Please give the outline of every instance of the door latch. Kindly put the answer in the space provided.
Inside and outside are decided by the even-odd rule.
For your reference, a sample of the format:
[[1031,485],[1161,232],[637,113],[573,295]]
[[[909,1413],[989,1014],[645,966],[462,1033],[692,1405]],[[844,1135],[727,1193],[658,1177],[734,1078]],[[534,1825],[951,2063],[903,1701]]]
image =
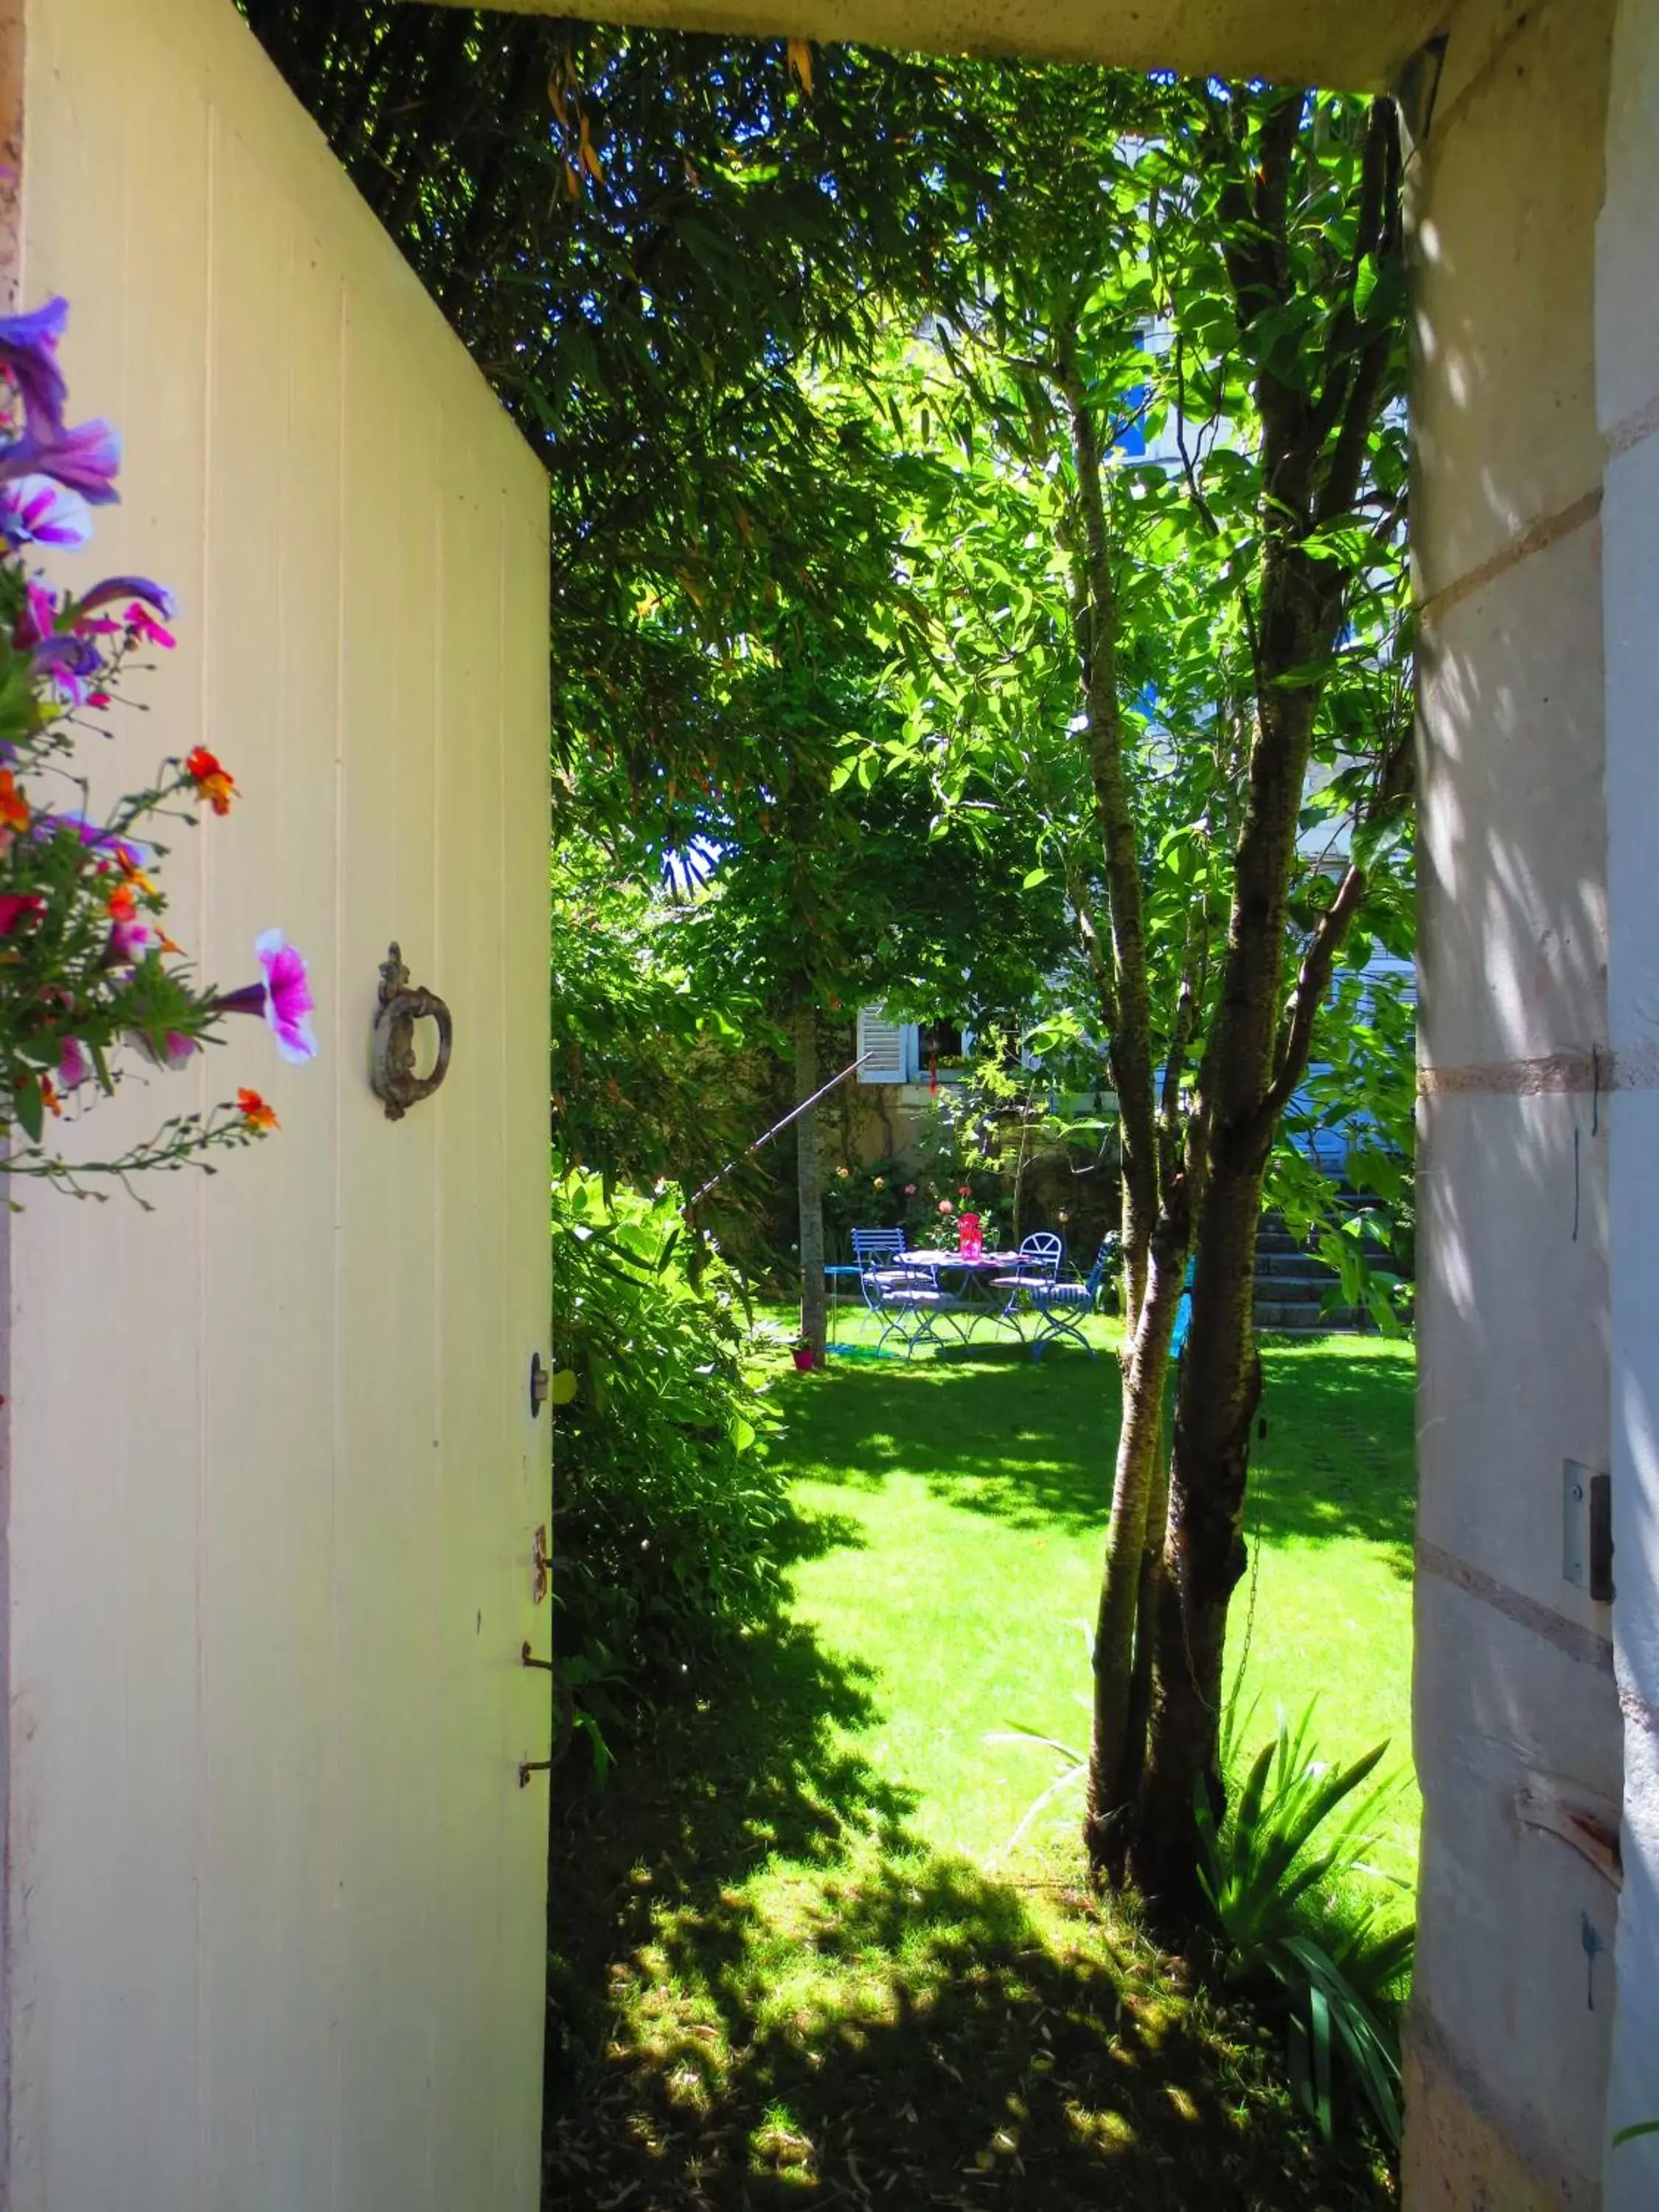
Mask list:
[[[447,1006],[437,994],[423,988],[413,988],[398,943],[393,941],[380,969],[379,1002],[373,1029],[372,1087],[383,1102],[387,1120],[401,1120],[410,1108],[438,1091],[448,1071],[453,1043],[453,1020]],[[429,1076],[416,1077],[413,1030],[416,1021],[429,1018],[436,1023],[438,1033],[437,1057]]]
[[548,1531],[544,1523],[536,1528],[532,1548],[532,1601],[538,1606],[547,1598],[550,1590],[552,1562],[549,1545]]

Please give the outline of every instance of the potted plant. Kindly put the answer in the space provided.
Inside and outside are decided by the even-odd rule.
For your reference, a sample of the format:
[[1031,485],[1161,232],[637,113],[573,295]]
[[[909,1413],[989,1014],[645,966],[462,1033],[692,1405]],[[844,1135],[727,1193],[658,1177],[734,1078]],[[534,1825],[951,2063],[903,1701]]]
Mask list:
[[801,1334],[792,1346],[792,1355],[796,1370],[802,1372],[811,1371],[818,1363],[810,1339]]

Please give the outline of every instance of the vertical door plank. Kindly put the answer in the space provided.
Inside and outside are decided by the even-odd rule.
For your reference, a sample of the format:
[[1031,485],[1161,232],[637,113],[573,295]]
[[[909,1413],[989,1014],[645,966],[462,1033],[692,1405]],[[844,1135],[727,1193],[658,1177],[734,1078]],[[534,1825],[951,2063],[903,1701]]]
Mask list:
[[[32,1188],[14,1231],[10,1684],[8,1893],[15,2205],[100,2205],[122,2198],[195,2206],[198,2178],[196,1848],[199,1778],[197,1724],[201,1283],[198,1184],[182,1177],[150,1188],[149,1216],[122,1197],[82,1206]],[[179,80],[164,40],[133,47],[110,0],[85,9],[31,9],[23,291],[32,303],[62,290],[73,303],[64,358],[75,415],[108,414],[127,434],[122,506],[100,511],[94,547],[56,571],[64,582],[136,568],[174,584],[184,604],[184,650],[131,685],[149,712],[122,717],[107,744],[87,750],[94,810],[152,775],[158,756],[197,741],[207,563],[202,520],[204,349],[177,343],[204,317],[213,125],[195,87]],[[99,1110],[83,1136],[93,1153],[116,1151],[202,1094],[199,1079],[155,1079]],[[176,935],[200,945],[199,849],[182,833],[168,869]],[[171,210],[166,258],[153,256],[142,211],[152,203],[150,131],[167,145]],[[52,104],[51,126],[34,128],[39,99]],[[86,2124],[90,2096],[106,2124]]]
[[446,2009],[434,2048],[439,2202],[452,2203],[465,2176],[489,2172],[490,2089],[502,2025],[492,1973],[483,1961],[492,1959],[507,1772],[504,1687],[522,1668],[509,1592],[513,1529],[499,1510],[513,1374],[503,1318],[501,1057],[503,1024],[500,958],[500,579],[492,529],[501,492],[469,428],[450,410],[442,487],[448,605],[456,612],[442,671],[439,795],[445,860],[439,881],[439,958],[457,1022],[457,1055],[441,1099],[443,1431],[440,1617],[446,1673],[480,1673],[484,1696],[446,1705],[440,1751],[450,1789],[441,1822],[448,1906],[434,1963],[441,1983],[468,1996]]
[[210,662],[208,726],[240,777],[240,804],[207,842],[212,933],[219,970],[234,982],[257,976],[254,938],[277,925],[313,958],[326,1056],[306,1068],[283,1064],[263,1023],[234,1025],[234,1062],[278,1108],[282,1127],[219,1179],[206,1224],[207,1485],[203,1536],[204,1756],[209,1784],[202,1833],[203,1992],[209,2121],[206,2194],[209,2203],[320,2203],[329,2182],[327,2143],[307,2121],[329,2093],[326,2049],[313,2014],[327,1961],[325,1902],[313,1872],[328,1856],[332,1605],[335,1069],[340,1048],[333,957],[337,841],[335,771],[339,563],[340,291],[285,191],[243,139],[222,145],[215,217],[209,514],[222,648]]
[[[550,1322],[550,1237],[547,1207],[549,1000],[546,885],[549,861],[549,656],[526,646],[545,634],[548,602],[548,505],[544,488],[503,502],[498,544],[503,578],[500,899],[504,1017],[500,1084],[506,1119],[502,1188],[507,1335],[526,1375],[532,1352],[549,1361]],[[543,1946],[526,1942],[522,1915],[514,1902],[545,1879],[548,1795],[556,1778],[538,1777],[520,1801],[508,1805],[500,1887],[498,1984],[505,2032],[494,2104],[501,2202],[532,2202],[538,2179],[538,2145],[528,2143],[516,2116],[540,2096],[539,2057],[545,2017],[545,1961]],[[521,1538],[513,1589],[521,1590],[522,1561],[537,1524],[550,1525],[552,1409],[532,1419],[524,1395],[515,1401],[507,1435],[511,1518]],[[553,1719],[549,1677],[535,1672],[509,1688],[508,1756],[545,1757]],[[533,1615],[528,1632],[538,1655],[546,1656],[553,1633],[550,1602]]]
[[441,2000],[424,1969],[432,1920],[440,1912],[430,1836],[446,1783],[433,1751],[437,1717],[452,1693],[435,1668],[433,1603],[440,1468],[436,1119],[431,1106],[391,1124],[364,1081],[381,962],[396,938],[415,981],[434,987],[436,672],[448,623],[436,488],[443,416],[427,380],[402,374],[412,336],[354,289],[346,416],[343,836],[341,933],[340,1322],[337,1353],[342,1412],[336,1597],[339,1714],[337,1873],[338,2155],[334,2201],[343,2212],[362,2203],[433,2206],[428,2166],[430,2011]]

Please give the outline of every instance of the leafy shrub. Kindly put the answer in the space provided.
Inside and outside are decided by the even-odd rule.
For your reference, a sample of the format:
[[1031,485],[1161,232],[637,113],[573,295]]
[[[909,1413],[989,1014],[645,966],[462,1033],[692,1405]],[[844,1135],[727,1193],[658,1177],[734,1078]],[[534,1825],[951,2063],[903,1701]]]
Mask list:
[[1289,2057],[1297,2094],[1328,2139],[1331,2132],[1332,2050],[1335,2045],[1390,2143],[1400,2140],[1397,2002],[1409,1974],[1415,1935],[1410,1923],[1389,1923],[1374,1903],[1357,1899],[1352,1880],[1363,1872],[1367,1827],[1386,1791],[1363,1789],[1386,1753],[1386,1742],[1339,1768],[1319,1760],[1310,1745],[1311,1704],[1292,1732],[1281,1710],[1276,1736],[1260,1747],[1219,1828],[1202,1787],[1194,1799],[1203,1856],[1202,1877],[1226,1958],[1226,1979],[1248,1985],[1275,1982],[1290,2005]]
[[555,1389],[556,1587],[561,1666],[576,1701],[576,1718],[603,1760],[605,1726],[626,1720],[659,1688],[703,1668],[726,1641],[769,1615],[781,1592],[774,1540],[787,1514],[782,1483],[769,1465],[765,1389],[745,1356],[747,1332],[737,1284],[718,1254],[704,1259],[694,1278],[676,1189],[665,1185],[652,1197],[623,1187],[606,1195],[599,1175],[556,1164],[552,1189]]

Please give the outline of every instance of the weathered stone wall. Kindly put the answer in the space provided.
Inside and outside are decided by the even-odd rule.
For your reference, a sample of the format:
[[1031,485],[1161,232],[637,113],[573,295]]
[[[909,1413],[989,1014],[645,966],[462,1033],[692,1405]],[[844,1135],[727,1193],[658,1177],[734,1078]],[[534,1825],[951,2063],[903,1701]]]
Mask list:
[[[1612,1455],[1616,1595],[1613,1613],[1618,1693],[1624,1722],[1625,1770],[1621,1831],[1624,1875],[1616,1954],[1618,1990],[1607,2128],[1659,2115],[1659,6],[1655,0],[1622,0],[1614,44],[1607,144],[1606,192],[1597,234],[1597,408],[1607,453],[1602,520],[1610,937],[1607,1020],[1617,1080],[1610,1107]],[[1611,2212],[1649,2212],[1659,2201],[1659,2142],[1650,2139],[1607,2152],[1604,2200]]]
[[1425,1799],[1419,1970],[1410,2038],[1407,2190],[1414,2208],[1592,2206],[1601,2199],[1618,1898],[1608,1863],[1623,1770],[1611,1613],[1563,1573],[1563,1463],[1610,1466],[1609,1155],[1614,1126],[1607,1009],[1607,849],[1601,576],[1602,438],[1597,415],[1595,255],[1615,0],[1462,0],[1411,166],[1417,256],[1414,525],[1421,605],[1422,929],[1419,1536],[1414,1742]]

